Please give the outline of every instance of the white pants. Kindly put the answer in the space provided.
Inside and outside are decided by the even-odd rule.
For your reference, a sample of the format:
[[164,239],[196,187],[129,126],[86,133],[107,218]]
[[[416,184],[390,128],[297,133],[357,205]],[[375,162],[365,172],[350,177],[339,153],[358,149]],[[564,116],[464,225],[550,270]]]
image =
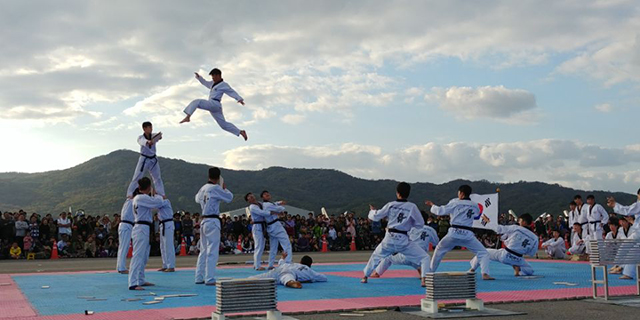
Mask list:
[[121,222],[118,227],[119,244],[118,248],[117,257],[117,268],[116,266],[117,271],[127,271],[126,262],[127,257],[129,246],[130,248],[133,225],[127,223]]
[[[636,265],[632,265],[631,264],[627,265],[623,265],[623,270],[622,274],[632,278],[636,278]],[[633,231],[628,237],[628,239],[640,239],[640,231]]]
[[431,261],[431,272],[435,272],[444,256],[455,247],[458,246],[465,247],[476,255],[480,266],[482,274],[489,274],[489,256],[486,248],[480,243],[472,232],[455,228],[450,228],[447,234],[438,244],[433,254],[433,258]]
[[218,262],[220,245],[220,220],[213,218],[206,218],[202,220],[200,230],[200,252],[197,261],[195,276],[195,282],[210,284],[215,283],[215,278],[216,266]]
[[150,231],[150,227],[143,224],[136,224],[133,228],[132,232],[133,250],[133,255],[130,263],[129,282],[129,287],[140,286],[145,283],[145,269],[149,256],[150,247],[149,243]]
[[280,266],[276,268],[265,273],[260,274],[252,276],[249,278],[268,279],[275,279],[279,285],[286,285],[290,281],[296,281],[296,277],[294,273]]
[[421,268],[421,276],[424,277],[426,273],[430,272],[429,261],[429,256],[417,243],[409,241],[408,235],[397,233],[387,232],[381,243],[376,248],[372,254],[364,270],[364,276],[369,277],[375,268],[380,264],[382,260],[397,253],[400,253],[404,255],[406,259],[420,264]]
[[134,174],[127,191],[127,196],[131,196],[135,190],[138,186],[138,180],[142,178],[147,170],[148,171],[154,184],[155,189],[157,194],[164,196],[165,192],[163,182],[161,177],[161,173],[158,158],[149,159],[141,155],[139,158]]
[[545,248],[545,252],[553,259],[564,259],[566,250],[565,249],[563,246],[562,248],[558,247],[556,248],[549,246]]
[[270,245],[268,265],[269,268],[273,267],[277,253],[279,243],[283,248],[284,252],[286,252],[288,256],[284,259],[286,263],[292,263],[292,246],[289,239],[288,235],[285,230],[281,223],[278,221],[267,227],[268,232],[270,241]]
[[191,102],[183,111],[188,115],[192,115],[196,109],[201,109],[209,111],[214,119],[222,129],[231,133],[237,136],[240,134],[240,130],[233,124],[225,120],[222,109],[221,103],[217,101],[213,100],[196,99]]
[[[388,257],[382,260],[375,270],[378,275],[382,276],[388,269],[392,265],[408,265],[418,270],[421,266],[420,261],[416,262],[408,260],[403,254],[399,253]],[[427,253],[427,264],[430,264],[430,258]]]
[[[529,276],[534,274],[534,271],[530,264],[523,258],[510,253],[504,249],[487,249],[488,255],[490,260],[500,262],[500,263],[512,266],[520,267],[520,272],[522,275]],[[473,270],[477,269],[479,265],[478,258],[479,257],[475,256],[470,263]]]
[[254,241],[254,252],[253,256],[254,260],[254,269],[260,268],[261,264],[261,260],[265,247],[265,239],[263,233],[263,226],[259,223],[254,223],[252,229],[252,233]]
[[175,263],[176,259],[174,243],[174,237],[175,225],[172,220],[161,225],[160,230],[160,246],[162,261],[162,268],[168,269],[171,268],[175,268]]

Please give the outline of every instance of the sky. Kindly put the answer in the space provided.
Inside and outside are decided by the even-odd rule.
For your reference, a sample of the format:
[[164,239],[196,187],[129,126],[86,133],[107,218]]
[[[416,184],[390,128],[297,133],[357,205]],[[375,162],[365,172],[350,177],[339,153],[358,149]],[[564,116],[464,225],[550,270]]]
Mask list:
[[[358,177],[440,183],[459,178],[500,182],[541,181],[575,188],[635,192],[640,185],[640,142],[636,140],[640,107],[640,2],[622,0],[514,1],[172,1],[2,1],[0,13],[0,127],[1,144],[0,172],[38,172],[68,168],[118,149],[136,150],[142,122],[149,119],[164,137],[157,147],[160,156],[235,169],[256,170],[272,166],[337,169]],[[184,107],[193,99],[206,99],[209,91],[194,79],[194,71],[204,75],[215,66],[223,71],[223,77],[247,102],[243,107],[227,96],[222,100],[225,117],[249,134],[248,142],[221,130],[208,113],[199,109],[188,124],[179,125]]]

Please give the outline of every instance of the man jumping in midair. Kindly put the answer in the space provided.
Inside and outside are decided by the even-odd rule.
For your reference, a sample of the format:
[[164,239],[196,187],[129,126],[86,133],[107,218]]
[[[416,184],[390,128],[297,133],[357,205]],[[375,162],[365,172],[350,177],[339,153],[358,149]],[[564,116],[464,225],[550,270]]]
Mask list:
[[244,99],[223,80],[221,70],[215,68],[210,71],[209,75],[212,77],[212,81],[207,81],[197,73],[195,73],[195,77],[201,84],[210,89],[209,100],[201,99],[193,100],[184,110],[186,116],[180,123],[189,122],[192,114],[194,113],[196,109],[201,109],[209,111],[212,116],[222,129],[231,133],[237,136],[242,136],[246,142],[248,138],[246,131],[238,129],[234,124],[226,121],[222,110],[221,99],[224,93],[233,98],[239,103],[244,105]]

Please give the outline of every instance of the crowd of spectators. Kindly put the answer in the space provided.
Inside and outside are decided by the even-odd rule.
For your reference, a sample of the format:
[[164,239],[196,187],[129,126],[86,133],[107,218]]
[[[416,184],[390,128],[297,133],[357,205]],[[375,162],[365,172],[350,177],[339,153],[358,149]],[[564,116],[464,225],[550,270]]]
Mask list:
[[[0,215],[0,259],[16,259],[27,258],[31,252],[34,259],[50,258],[55,243],[60,258],[70,258],[81,257],[86,258],[113,257],[117,256],[119,214],[96,216],[80,212],[75,214],[64,212],[55,217],[50,214],[43,216],[36,213],[28,214],[22,210],[15,212],[5,212]],[[289,236],[294,252],[320,251],[325,240],[330,251],[346,251],[351,249],[352,239],[357,250],[373,250],[384,236],[386,220],[375,222],[363,217],[356,217],[354,213],[327,216],[319,215],[291,215],[285,212],[280,218],[283,225]],[[252,253],[254,244],[251,232],[251,220],[245,216],[222,216],[221,221],[221,235],[220,254]],[[184,239],[187,254],[194,255],[199,253],[199,214],[179,211],[174,214],[176,254],[180,252],[182,241]],[[450,225],[448,216],[437,217],[424,214],[426,224],[435,229],[441,239],[447,232]],[[150,255],[160,256],[159,235],[161,227],[156,215],[154,219],[154,235],[150,242],[151,246]],[[480,230],[477,235],[486,247],[495,247],[498,243],[498,238],[493,232]],[[512,224],[515,220],[507,218],[506,224]]]

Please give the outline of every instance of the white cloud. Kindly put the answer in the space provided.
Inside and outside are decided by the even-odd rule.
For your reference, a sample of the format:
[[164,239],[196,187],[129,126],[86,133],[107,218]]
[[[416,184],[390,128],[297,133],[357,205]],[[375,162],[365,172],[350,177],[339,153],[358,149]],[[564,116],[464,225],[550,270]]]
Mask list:
[[459,119],[472,120],[486,118],[507,122],[524,123],[531,123],[537,121],[538,116],[536,100],[534,95],[526,90],[518,89],[509,89],[502,86],[491,87],[486,86],[476,88],[466,87],[434,88],[430,94],[426,95],[426,100],[433,100],[438,103],[440,108],[446,111]]
[[608,113],[612,112],[614,108],[613,107],[612,105],[608,103],[603,103],[605,104],[600,104],[595,106],[594,108],[598,111],[604,113]]
[[635,191],[640,183],[640,174],[635,168],[640,161],[640,148],[633,146],[625,148],[606,148],[565,140],[546,139],[540,140],[506,143],[481,144],[471,143],[430,143],[412,146],[397,150],[385,151],[375,146],[351,144],[301,147],[262,145],[235,148],[224,153],[224,166],[233,169],[248,169],[253,170],[273,166],[309,168],[331,168],[340,170],[359,177],[374,179],[387,178],[411,181],[426,181],[438,183],[460,178],[477,180],[482,179],[501,182],[525,180],[542,181],[578,188]]
[[307,117],[301,114],[288,114],[281,118],[281,120],[285,123],[295,125],[302,123],[306,118]]

